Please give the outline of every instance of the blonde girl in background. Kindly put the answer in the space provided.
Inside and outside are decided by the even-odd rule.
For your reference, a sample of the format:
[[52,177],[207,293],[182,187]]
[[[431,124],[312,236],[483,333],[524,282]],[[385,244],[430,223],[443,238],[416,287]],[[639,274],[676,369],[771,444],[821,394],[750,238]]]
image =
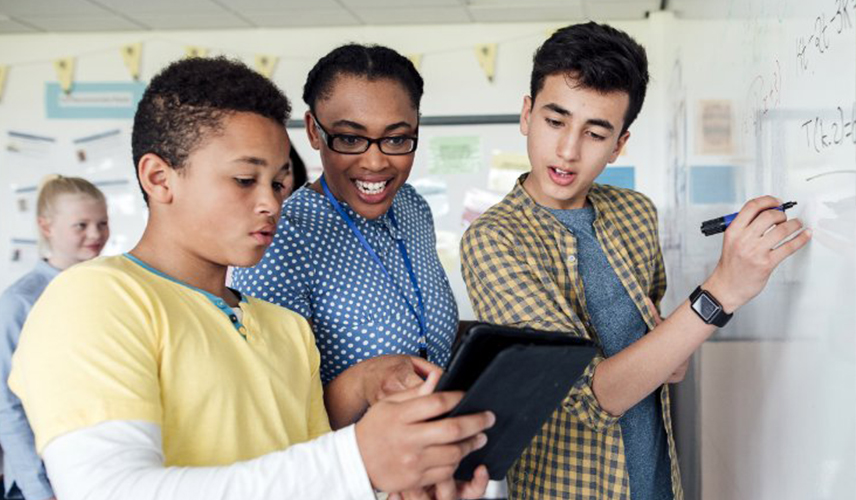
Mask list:
[[72,265],[97,257],[101,252],[109,236],[108,214],[104,195],[96,186],[82,178],[54,175],[46,178],[40,186],[37,203],[37,223],[42,256],[33,269],[8,288],[0,297],[0,409],[0,442],[4,454],[3,467],[4,479],[3,498],[11,500],[42,500],[55,497],[43,465],[35,450],[33,434],[20,401],[9,389],[7,381],[11,368],[11,359],[29,311],[52,279]]

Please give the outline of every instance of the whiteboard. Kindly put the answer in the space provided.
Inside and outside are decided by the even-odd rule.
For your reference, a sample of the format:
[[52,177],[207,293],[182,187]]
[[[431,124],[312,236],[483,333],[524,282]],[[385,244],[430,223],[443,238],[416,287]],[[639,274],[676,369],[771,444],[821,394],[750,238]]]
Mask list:
[[[802,1],[798,0],[751,0],[729,3],[729,18],[716,21],[683,21],[674,24],[676,44],[669,46],[666,107],[669,200],[663,212],[663,239],[670,280],[670,304],[677,304],[713,270],[719,254],[722,236],[706,237],[699,232],[700,221],[737,211],[746,198],[768,193],[800,204],[787,214],[801,218],[815,233],[810,246],[776,270],[763,294],[736,314],[732,322],[696,355],[695,398],[699,418],[690,434],[699,444],[701,499],[845,499],[856,495],[856,122],[856,2],[849,0]],[[731,173],[715,182],[699,180],[715,166]],[[715,147],[723,134],[729,138],[727,147]],[[709,113],[712,102],[722,113]]]

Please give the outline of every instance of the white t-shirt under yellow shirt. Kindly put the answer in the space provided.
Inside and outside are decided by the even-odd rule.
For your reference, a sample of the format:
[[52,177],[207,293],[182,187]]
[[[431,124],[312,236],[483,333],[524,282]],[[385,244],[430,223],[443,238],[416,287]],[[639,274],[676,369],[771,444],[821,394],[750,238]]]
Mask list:
[[161,426],[165,466],[223,465],[258,457],[330,432],[319,375],[319,357],[310,328],[301,316],[278,306],[249,297],[242,298],[240,317],[218,297],[177,281],[126,255],[99,259],[75,266],[55,279],[35,305],[24,327],[8,383],[23,403],[36,436],[36,448],[41,452],[54,437],[110,420],[148,421]]

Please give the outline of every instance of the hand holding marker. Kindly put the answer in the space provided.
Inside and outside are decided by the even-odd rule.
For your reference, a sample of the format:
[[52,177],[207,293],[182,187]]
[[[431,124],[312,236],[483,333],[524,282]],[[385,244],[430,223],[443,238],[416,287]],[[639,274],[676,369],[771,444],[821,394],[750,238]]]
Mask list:
[[[738,214],[739,213],[732,213],[732,214],[702,222],[701,229],[702,233],[706,236],[710,236],[719,233],[724,232]],[[793,207],[798,204],[794,200],[783,204],[779,207],[775,207],[774,209],[784,211]]]

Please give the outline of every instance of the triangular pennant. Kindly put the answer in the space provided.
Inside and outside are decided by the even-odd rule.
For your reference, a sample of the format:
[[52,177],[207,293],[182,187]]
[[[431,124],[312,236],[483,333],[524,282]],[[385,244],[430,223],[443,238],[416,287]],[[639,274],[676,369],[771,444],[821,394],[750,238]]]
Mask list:
[[192,58],[197,57],[202,58],[207,57],[208,49],[203,47],[193,46],[185,46],[185,58]]
[[65,93],[69,93],[73,84],[73,76],[75,63],[75,59],[71,57],[54,60],[54,66],[62,89]]
[[416,69],[418,72],[421,68],[421,66],[422,54],[410,54],[406,56],[409,59]]
[[8,69],[8,66],[4,65],[0,65],[0,101],[2,101],[3,92],[5,84],[6,77]]
[[478,60],[489,81],[492,83],[495,75],[495,66],[497,51],[497,45],[495,42],[490,44],[480,44],[475,47],[475,52]]
[[139,80],[140,74],[140,67],[142,44],[140,43],[134,43],[132,44],[128,44],[121,47],[121,53],[125,64],[134,80]]
[[258,54],[255,58],[255,67],[257,72],[269,79],[271,78],[278,62],[278,57],[274,56]]

